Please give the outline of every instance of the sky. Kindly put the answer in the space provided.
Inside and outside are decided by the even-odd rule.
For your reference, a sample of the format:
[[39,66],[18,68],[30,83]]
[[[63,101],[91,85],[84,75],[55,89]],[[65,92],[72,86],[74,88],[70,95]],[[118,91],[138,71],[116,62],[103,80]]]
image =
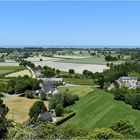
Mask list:
[[82,45],[89,46],[87,45],[96,46],[101,46],[99,45],[108,46],[140,46],[140,1],[103,1],[41,1],[6,1],[0,1],[0,45]]

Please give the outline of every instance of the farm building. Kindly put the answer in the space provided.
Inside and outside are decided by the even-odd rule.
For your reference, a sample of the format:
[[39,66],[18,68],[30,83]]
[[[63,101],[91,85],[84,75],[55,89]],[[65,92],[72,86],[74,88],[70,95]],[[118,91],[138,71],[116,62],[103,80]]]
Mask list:
[[62,78],[38,78],[38,80],[42,80],[44,82],[63,82],[65,80]]
[[121,77],[117,80],[116,81],[119,85],[120,86],[124,86],[130,89],[135,89],[139,86],[138,79],[137,77]]
[[39,117],[40,119],[46,122],[52,122],[53,121],[52,114],[51,112],[45,112],[39,115]]
[[37,77],[41,76],[41,70],[37,70],[36,69],[35,74]]
[[51,84],[45,83],[44,82],[40,84],[41,89],[47,94],[45,95],[52,94],[57,94],[58,93],[57,86],[54,84],[53,84],[49,83]]

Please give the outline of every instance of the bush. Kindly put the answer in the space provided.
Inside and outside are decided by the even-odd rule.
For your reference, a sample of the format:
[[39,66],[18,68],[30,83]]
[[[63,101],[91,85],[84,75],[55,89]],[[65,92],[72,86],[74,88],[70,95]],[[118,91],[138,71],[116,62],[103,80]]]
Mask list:
[[33,123],[34,121],[35,123],[40,113],[46,112],[47,110],[46,105],[45,107],[44,102],[40,101],[36,101],[30,109],[29,113],[30,119],[33,119]]
[[27,90],[25,93],[25,96],[30,99],[33,99],[34,97],[34,95],[32,91]]
[[72,74],[76,73],[75,72],[74,69],[69,69],[69,73]]
[[56,105],[55,110],[56,116],[60,116],[59,117],[63,115],[64,109],[63,105],[60,103]]
[[69,114],[60,119],[55,122],[55,123],[57,126],[60,125],[69,119],[76,115],[76,114],[77,113],[73,112]]
[[64,107],[71,105],[75,103],[75,101],[79,99],[77,96],[78,95],[74,95],[68,92],[62,92],[64,93],[59,93],[52,96],[52,97],[49,101],[49,109],[54,109],[55,108],[57,104],[61,103]]
[[122,138],[122,135],[121,134],[116,132],[110,128],[98,128],[94,130],[90,135],[91,138],[94,139],[118,139]]
[[114,93],[114,99],[119,100],[125,101],[123,100],[125,100],[125,96],[126,90],[122,88],[119,88],[115,89],[113,93]]
[[119,133],[124,134],[132,134],[134,132],[134,128],[132,124],[127,120],[120,120],[116,122],[110,127],[113,129],[113,130]]
[[46,100],[46,96],[45,92],[42,91],[40,95],[40,99],[43,101]]

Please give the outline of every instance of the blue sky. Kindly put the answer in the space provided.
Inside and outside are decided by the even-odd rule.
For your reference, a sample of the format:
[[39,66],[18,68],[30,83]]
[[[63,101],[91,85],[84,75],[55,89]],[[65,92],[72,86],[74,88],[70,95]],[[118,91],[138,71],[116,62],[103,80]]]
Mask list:
[[135,2],[117,1],[119,2],[107,1],[109,2],[101,1],[88,1],[90,2],[78,1],[64,1],[62,2],[58,1],[54,2],[44,1],[40,2],[34,1],[27,2],[29,1],[17,2],[19,1],[11,2],[4,2],[0,1],[0,45],[95,45],[106,45],[113,46],[111,45],[120,46],[140,46],[140,1]]

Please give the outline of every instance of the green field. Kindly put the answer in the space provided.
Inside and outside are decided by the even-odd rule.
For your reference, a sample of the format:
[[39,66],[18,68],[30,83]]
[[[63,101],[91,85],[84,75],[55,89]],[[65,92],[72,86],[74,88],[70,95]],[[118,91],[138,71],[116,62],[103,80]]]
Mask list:
[[94,129],[95,128],[108,127],[115,121],[122,119],[126,119],[131,121],[140,132],[140,120],[139,122],[140,116],[140,111],[132,109],[130,105],[128,105],[123,102],[114,100],[112,95],[104,91],[99,90],[95,90],[95,91],[82,98],[78,101],[74,105],[69,108],[72,108],[77,113],[76,116],[69,120],[65,123],[62,125],[68,124],[73,125],[80,126],[88,130],[89,131]]
[[73,78],[64,78],[64,80],[66,83],[73,84],[84,85],[88,85],[93,86],[94,84],[94,83],[93,79],[87,79]]
[[25,68],[26,67],[14,66],[0,66],[0,74],[3,74],[16,71],[20,70],[24,70]]
[[0,74],[9,73],[9,72],[13,72],[15,70],[0,70]]
[[123,60],[113,61],[105,61],[104,57],[91,57],[87,58],[83,58],[71,59],[65,59],[58,61],[60,62],[69,63],[84,64],[105,64],[110,63],[119,64],[125,62]]
[[65,89],[68,89],[70,93],[78,95],[79,97],[83,97],[89,94],[89,92],[93,91],[95,89],[93,87],[89,86],[72,86],[68,87],[59,87],[58,90],[59,92],[63,92],[67,90]]
[[0,66],[0,70],[21,70],[25,69],[25,67],[15,66]]

